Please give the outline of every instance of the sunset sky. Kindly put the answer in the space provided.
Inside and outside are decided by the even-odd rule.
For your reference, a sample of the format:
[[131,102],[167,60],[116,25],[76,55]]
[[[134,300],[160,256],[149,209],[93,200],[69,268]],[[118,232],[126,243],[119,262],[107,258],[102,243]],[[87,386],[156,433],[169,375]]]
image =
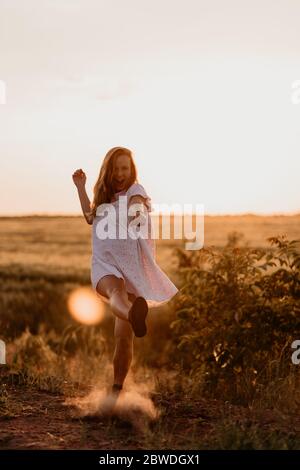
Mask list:
[[300,79],[300,2],[296,0],[234,0],[104,0],[0,0],[0,79],[6,86],[5,104],[0,104],[0,147],[1,161],[0,184],[0,215],[44,213],[55,214],[80,214],[80,204],[71,177],[75,169],[82,168],[87,174],[87,190],[90,197],[104,155],[112,146],[127,146],[133,151],[140,180],[155,204],[203,204],[206,214],[267,213],[300,213],[300,105],[292,101],[292,84]]

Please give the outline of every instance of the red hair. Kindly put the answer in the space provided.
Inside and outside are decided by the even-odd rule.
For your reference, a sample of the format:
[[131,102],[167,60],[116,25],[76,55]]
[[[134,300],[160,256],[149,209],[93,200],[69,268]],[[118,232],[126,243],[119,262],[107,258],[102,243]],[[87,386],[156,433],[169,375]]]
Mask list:
[[93,201],[91,205],[91,211],[90,215],[96,216],[97,207],[103,203],[110,203],[115,192],[113,185],[113,173],[116,160],[118,156],[126,154],[130,159],[131,170],[131,174],[126,186],[125,190],[127,190],[133,183],[137,182],[137,171],[136,166],[134,162],[132,152],[128,149],[124,147],[112,147],[106,154],[103,161],[101,166],[99,175],[97,180],[94,186],[94,194]]

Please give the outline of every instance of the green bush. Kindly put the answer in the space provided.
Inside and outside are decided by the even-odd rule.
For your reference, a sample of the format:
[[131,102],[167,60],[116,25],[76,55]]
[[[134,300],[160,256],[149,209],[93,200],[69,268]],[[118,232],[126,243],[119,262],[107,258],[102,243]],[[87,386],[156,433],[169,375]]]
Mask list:
[[179,367],[193,378],[195,386],[216,396],[221,396],[239,403],[249,402],[260,388],[264,387],[272,378],[285,377],[296,367],[291,361],[291,343],[300,337],[300,255],[296,248],[299,240],[288,241],[285,235],[266,239],[274,248],[263,250],[239,245],[241,234],[234,232],[229,235],[227,244],[221,251],[210,247],[197,251],[187,252],[178,247],[179,271],[184,283],[176,304],[176,318],[171,324],[174,340],[182,354],[174,356],[180,358]]

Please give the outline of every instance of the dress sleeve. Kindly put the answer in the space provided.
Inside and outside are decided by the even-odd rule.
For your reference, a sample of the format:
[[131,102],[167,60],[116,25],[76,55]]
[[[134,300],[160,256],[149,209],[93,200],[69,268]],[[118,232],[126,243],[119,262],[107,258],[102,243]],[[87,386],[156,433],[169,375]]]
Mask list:
[[147,208],[147,211],[150,212],[152,211],[151,199],[146,192],[144,188],[141,184],[137,183],[133,183],[129,188],[127,192],[128,202],[129,205],[130,199],[131,197],[137,195],[141,195],[144,199],[145,197],[145,204]]

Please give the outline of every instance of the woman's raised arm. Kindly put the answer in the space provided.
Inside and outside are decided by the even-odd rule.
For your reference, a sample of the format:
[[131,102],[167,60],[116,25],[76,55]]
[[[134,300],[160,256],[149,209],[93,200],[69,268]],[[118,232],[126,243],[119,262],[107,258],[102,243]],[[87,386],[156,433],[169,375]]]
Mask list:
[[88,224],[92,224],[93,222],[93,217],[88,215],[91,209],[91,204],[85,188],[86,180],[86,175],[83,171],[82,169],[79,169],[74,172],[72,176],[73,180],[74,183],[77,188],[80,201],[83,214]]

